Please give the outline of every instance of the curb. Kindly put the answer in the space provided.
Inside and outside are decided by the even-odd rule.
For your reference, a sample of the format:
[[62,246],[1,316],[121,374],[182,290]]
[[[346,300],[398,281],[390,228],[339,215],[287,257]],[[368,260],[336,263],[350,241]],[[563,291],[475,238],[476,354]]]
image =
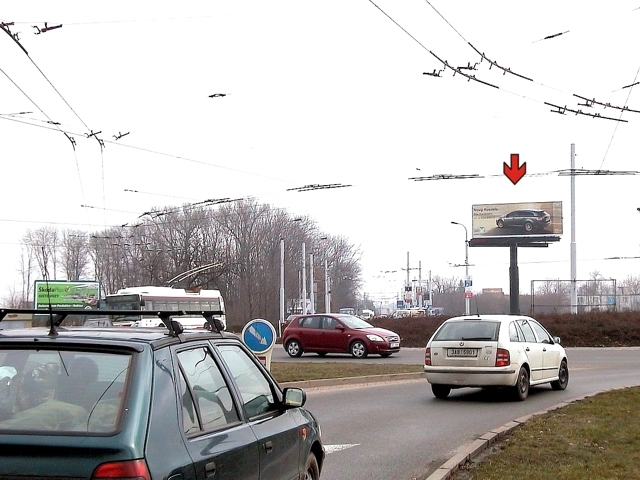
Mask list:
[[542,415],[554,410],[558,409],[601,393],[633,387],[633,385],[618,388],[606,389],[591,393],[562,402],[540,411],[520,417],[497,428],[491,430],[469,444],[462,446],[451,458],[424,480],[447,480],[451,479],[453,474],[467,463],[479,455],[495,443],[504,438],[506,434],[523,424],[535,416]]
[[417,372],[415,373],[387,374],[359,377],[349,377],[330,379],[324,379],[300,381],[288,382],[279,383],[282,388],[289,387],[296,387],[305,389],[327,387],[348,385],[363,384],[380,383],[403,380],[413,380],[426,378],[424,372]]

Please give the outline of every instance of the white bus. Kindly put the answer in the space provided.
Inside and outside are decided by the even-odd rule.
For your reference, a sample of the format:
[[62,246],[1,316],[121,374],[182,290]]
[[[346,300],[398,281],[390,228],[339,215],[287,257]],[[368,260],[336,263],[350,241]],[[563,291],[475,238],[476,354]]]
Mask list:
[[[167,287],[142,286],[120,289],[114,294],[105,297],[106,309],[111,310],[135,310],[156,312],[161,311],[222,311],[223,315],[214,315],[226,330],[226,318],[223,298],[219,290],[189,290]],[[157,315],[142,313],[138,316],[112,316],[111,320],[115,326],[151,327],[164,325]],[[180,315],[173,319],[180,322],[185,329],[205,329],[205,320],[202,315]]]

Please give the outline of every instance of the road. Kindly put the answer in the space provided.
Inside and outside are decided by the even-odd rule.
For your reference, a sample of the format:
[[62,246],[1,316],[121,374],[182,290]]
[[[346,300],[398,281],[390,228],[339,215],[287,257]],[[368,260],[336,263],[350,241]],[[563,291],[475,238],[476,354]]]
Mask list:
[[[358,386],[348,386],[307,389],[307,406],[317,417],[322,427],[323,440],[328,452],[322,475],[322,480],[407,480],[426,477],[451,457],[461,447],[471,442],[488,431],[519,417],[546,409],[553,405],[601,390],[640,384],[640,347],[627,348],[568,348],[570,383],[566,391],[553,391],[549,386],[533,387],[526,401],[516,402],[506,399],[502,393],[473,389],[454,390],[447,400],[438,400],[432,394],[425,379]],[[423,349],[406,349],[397,357],[404,359],[403,363],[421,363]],[[329,357],[305,356],[297,361],[355,361],[349,357]],[[381,361],[373,357],[367,361]],[[386,363],[394,360],[381,359]]]

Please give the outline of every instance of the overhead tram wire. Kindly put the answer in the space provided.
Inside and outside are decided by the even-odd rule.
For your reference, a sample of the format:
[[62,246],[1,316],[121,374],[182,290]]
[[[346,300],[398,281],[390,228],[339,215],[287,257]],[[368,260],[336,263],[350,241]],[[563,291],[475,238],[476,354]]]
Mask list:
[[[41,112],[52,126],[51,130],[56,130],[62,133],[71,141],[70,137],[61,129],[58,123],[53,121],[45,111],[22,89],[1,67],[0,70],[11,83]],[[78,175],[81,193],[83,202],[86,202],[86,198],[80,170],[74,142],[72,142],[75,163]],[[29,123],[27,122],[21,122],[13,118],[7,118],[20,123]]]
[[[116,145],[122,147],[166,157],[210,167],[217,168],[228,171],[257,177],[260,178],[285,183],[293,183],[289,181],[252,172],[207,162],[169,153],[159,151],[144,147],[140,147],[133,145],[106,139],[101,139],[105,144]],[[36,124],[10,117],[0,115],[0,119],[11,121],[39,128],[54,130],[47,125]],[[61,131],[66,134],[86,138],[83,134],[62,130],[56,127],[56,130]]]
[[[633,80],[632,85],[629,85],[629,89],[623,108],[619,115],[620,120],[625,110],[627,105],[634,86],[638,84],[638,77],[640,73],[640,65]],[[620,122],[618,122],[613,130],[612,135],[609,142],[601,163],[600,167],[601,169],[606,159],[614,138],[617,132],[617,129]]]
[[460,68],[451,66],[447,61],[442,59],[424,45],[415,37],[403,27],[372,0],[368,1],[373,5],[383,14],[404,32],[422,48],[429,53],[447,68],[454,72],[466,77],[468,81],[473,80],[476,82],[498,89],[499,87],[479,79],[472,75],[464,73]]
[[[456,29],[431,3],[429,0],[424,0],[460,38],[472,48],[475,52],[481,56],[481,61],[484,59],[490,63],[490,67],[495,66],[500,69],[503,70],[504,74],[508,73],[546,88],[568,95],[572,95],[587,100],[585,98],[533,80],[533,79],[515,72],[508,68],[503,67],[496,62],[490,59],[482,52],[481,52]],[[622,119],[622,112],[618,119],[598,114],[590,114],[577,110],[569,109],[565,106],[564,108],[576,114],[580,114],[602,119],[615,120],[619,123],[627,121]],[[540,102],[539,100],[531,99],[526,96],[513,92],[507,90],[501,89],[503,91],[530,100],[549,105],[556,106],[546,102]],[[547,36],[543,40],[555,38],[569,32],[568,30],[563,32]],[[632,112],[640,112],[626,107],[629,97],[627,97],[627,102],[625,102],[625,107],[620,109]],[[620,108],[618,107],[612,107],[609,103],[594,102],[605,107]],[[631,87],[636,84],[638,73],[633,83],[624,88]],[[617,125],[614,131],[614,136],[617,129]],[[556,107],[560,110],[562,107]],[[559,111],[557,113],[564,113]]]

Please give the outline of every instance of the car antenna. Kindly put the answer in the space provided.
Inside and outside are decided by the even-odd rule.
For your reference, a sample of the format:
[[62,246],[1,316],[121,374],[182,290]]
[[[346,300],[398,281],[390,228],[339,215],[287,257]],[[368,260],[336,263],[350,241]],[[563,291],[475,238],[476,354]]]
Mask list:
[[44,275],[47,294],[48,306],[50,326],[49,335],[52,336],[57,336],[58,334],[54,323],[52,305],[51,298],[51,294],[49,284],[49,275],[47,266],[48,262],[46,251],[44,246],[42,246],[42,252],[44,271]]

